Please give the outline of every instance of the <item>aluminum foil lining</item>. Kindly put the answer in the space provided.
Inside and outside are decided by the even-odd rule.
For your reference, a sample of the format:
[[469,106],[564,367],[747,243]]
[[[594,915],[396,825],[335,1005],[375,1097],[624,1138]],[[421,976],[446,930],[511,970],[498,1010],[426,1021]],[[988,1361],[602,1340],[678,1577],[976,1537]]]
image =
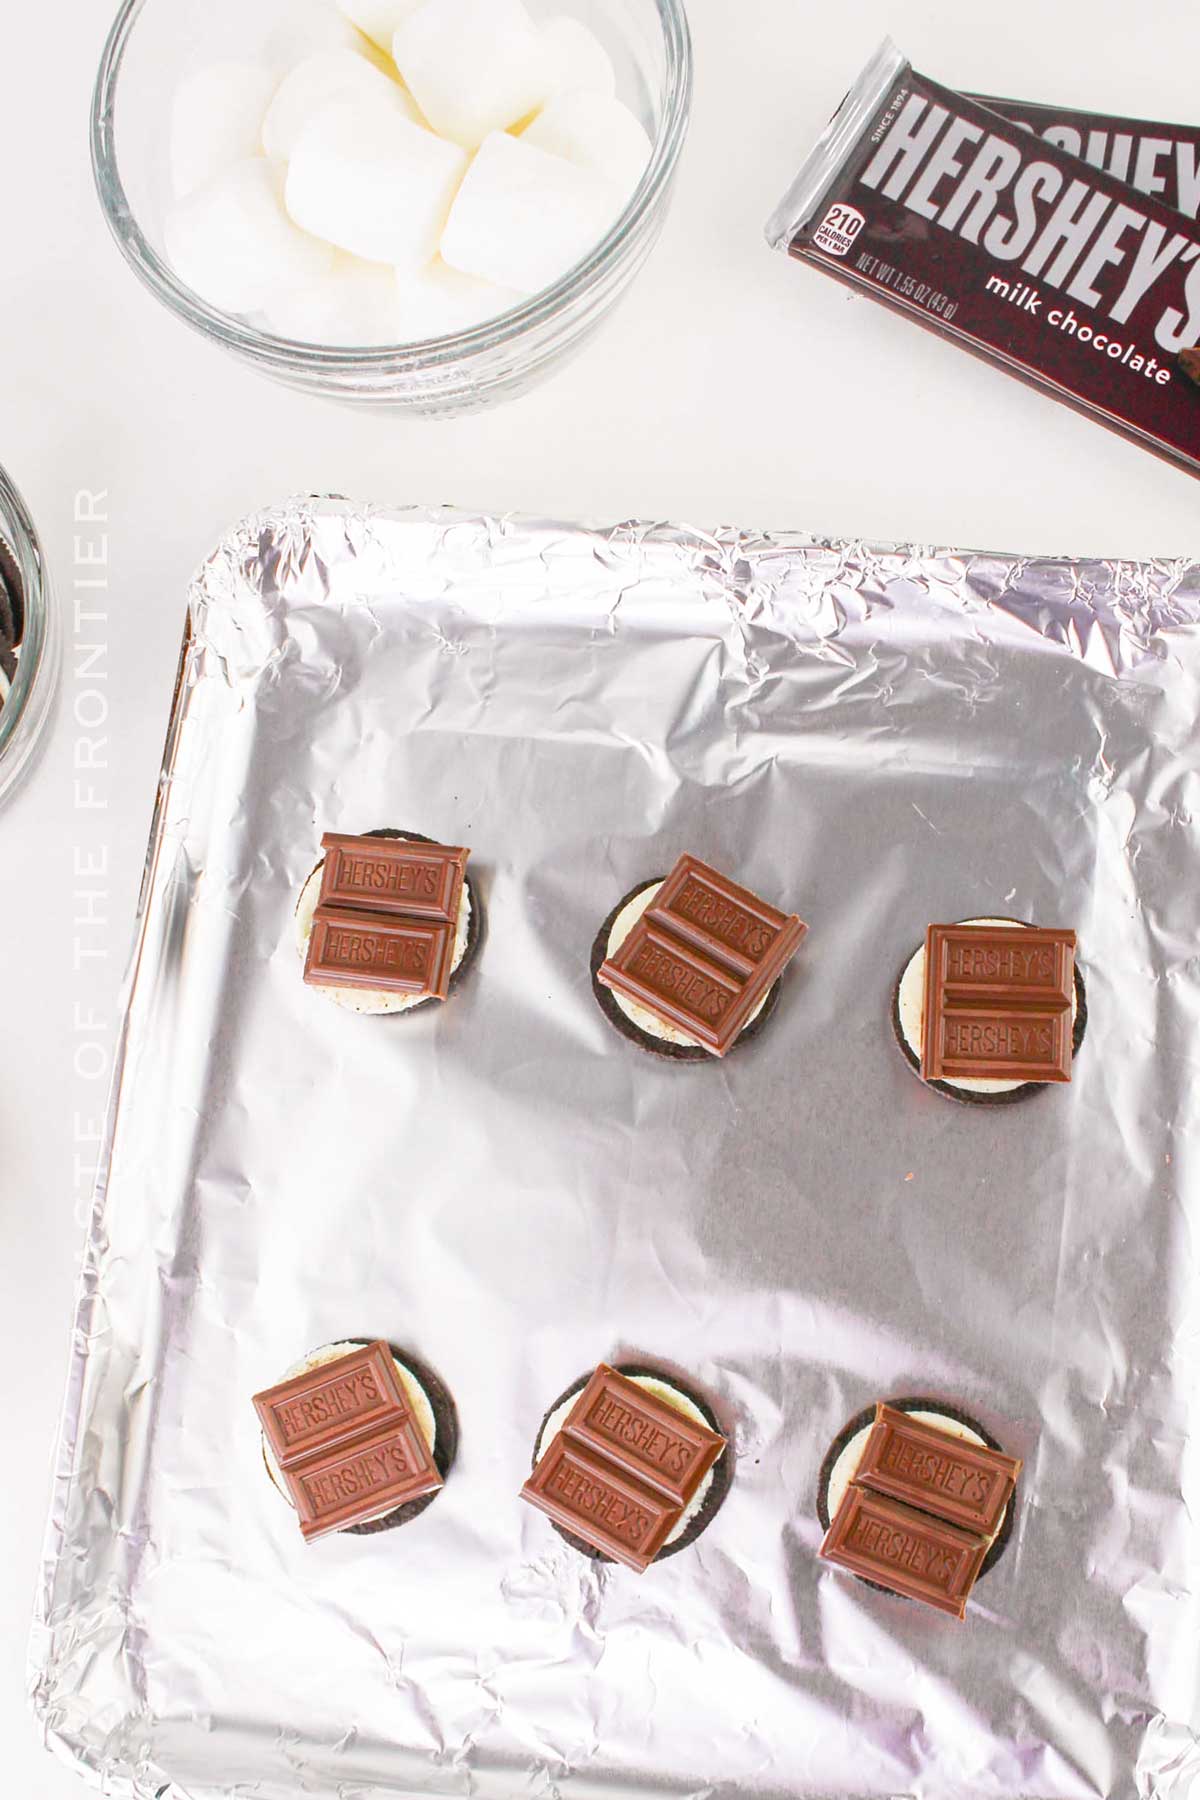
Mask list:
[[[306,501],[267,512],[230,533],[200,574],[154,832],[101,1182],[87,1248],[34,1649],[31,1692],[47,1741],[111,1795],[197,1800],[686,1796],[1067,1800],[1200,1794],[1200,1233],[1196,1189],[1200,935],[1200,566],[1057,561],[636,525],[607,529]],[[978,1417],[1026,1466],[1017,1532],[960,1625],[869,1589],[817,1559],[816,1472],[833,1434],[872,1399],[939,1394]],[[737,1449],[731,1498],[695,1548],[639,1577],[581,1559],[517,1495],[548,1402],[603,1357],[658,1363],[709,1394]],[[463,1446],[445,1493],[414,1526],[307,1547],[264,1472],[251,1397],[315,1344],[376,1334],[412,1347],[454,1392]],[[769,1031],[719,1065],[664,1064],[614,1033],[591,996],[588,947],[616,899],[690,848],[810,923]],[[892,983],[929,921],[998,913],[1077,928],[1092,1015],[1073,1083],[1014,1108],[963,1108],[926,1090],[902,1060],[888,1024]],[[302,984],[290,918],[322,833],[387,825],[470,844],[489,929],[473,978],[446,1007],[390,1021],[344,1015]]]

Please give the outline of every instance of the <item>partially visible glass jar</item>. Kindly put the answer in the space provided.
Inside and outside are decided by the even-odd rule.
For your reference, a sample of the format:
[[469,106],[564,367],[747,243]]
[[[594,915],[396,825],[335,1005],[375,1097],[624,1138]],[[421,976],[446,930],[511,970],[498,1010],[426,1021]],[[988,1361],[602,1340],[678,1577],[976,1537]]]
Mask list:
[[58,673],[58,631],[43,553],[28,509],[4,469],[0,467],[0,636],[0,803],[9,795],[29,766],[47,720]]
[[[123,0],[103,53],[94,95],[91,139],[95,180],[107,222],[125,258],[149,290],[180,319],[244,363],[297,389],[389,409],[437,417],[480,409],[532,386],[592,334],[640,268],[661,231],[689,118],[693,72],[692,49],[683,0],[572,0],[570,11],[602,38],[617,64],[621,87],[648,131],[654,148],[641,182],[616,222],[591,253],[551,287],[497,318],[458,333],[409,345],[351,349],[315,346],[272,335],[207,304],[179,280],[165,258],[162,227],[168,202],[166,166],[170,99],[184,71],[202,61],[245,55],[244,47],[277,30],[287,0]],[[549,10],[549,0],[530,0],[534,12]]]

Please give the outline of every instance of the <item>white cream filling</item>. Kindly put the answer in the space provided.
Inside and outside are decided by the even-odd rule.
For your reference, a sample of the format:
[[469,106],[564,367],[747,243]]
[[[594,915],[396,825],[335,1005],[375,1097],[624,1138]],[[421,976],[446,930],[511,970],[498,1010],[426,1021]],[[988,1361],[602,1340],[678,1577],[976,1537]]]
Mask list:
[[[689,1048],[702,1047],[697,1040],[647,1007],[617,991],[609,989],[613,999],[624,1014],[637,1028],[659,1040]],[[654,901],[663,884],[661,880],[628,901],[618,914],[610,931],[605,956],[610,959],[626,940],[634,926]],[[748,1018],[746,1026],[758,1017],[769,996],[770,988]]]
[[[711,1423],[691,1400],[665,1381],[648,1376],[633,1376],[627,1378],[708,1430],[712,1429]],[[541,1461],[577,1403],[583,1390],[579,1389],[554,1410],[545,1421],[535,1449],[535,1462]],[[664,1548],[678,1540],[701,1509],[712,1485],[716,1464],[704,1476],[695,1494],[664,1542]]]
[[[436,1421],[432,1405],[422,1386],[408,1369],[393,1357],[392,1361],[403,1392],[412,1410],[414,1420],[433,1455],[436,1443]],[[324,1347],[295,1363],[281,1376],[281,1381],[287,1381],[311,1370],[361,1350],[363,1345],[347,1342],[341,1342]],[[263,1458],[273,1484],[290,1505],[294,1505],[273,1451],[264,1433],[262,1440]]]
[[[901,1032],[908,1046],[920,1063],[924,1020],[925,946],[923,942],[907,965],[901,978],[898,993],[898,1012]],[[946,1085],[969,1091],[995,1094],[1009,1092],[1030,1084],[1024,1081],[978,1078],[950,1078],[945,1076],[937,1078]],[[1023,930],[1028,928],[1011,920],[988,918],[974,918],[957,923]],[[1077,1015],[1078,997],[1073,984],[1072,995],[1072,1023]]]
[[[433,1000],[432,995],[320,985],[314,984],[315,990],[341,1006],[356,1013],[376,1015],[403,1012]],[[313,871],[302,890],[295,912],[295,932],[298,951],[302,959],[306,958],[315,911],[319,901],[323,867],[323,861]],[[470,892],[464,879],[460,899],[451,969],[452,973],[458,969],[466,952],[471,914]]]

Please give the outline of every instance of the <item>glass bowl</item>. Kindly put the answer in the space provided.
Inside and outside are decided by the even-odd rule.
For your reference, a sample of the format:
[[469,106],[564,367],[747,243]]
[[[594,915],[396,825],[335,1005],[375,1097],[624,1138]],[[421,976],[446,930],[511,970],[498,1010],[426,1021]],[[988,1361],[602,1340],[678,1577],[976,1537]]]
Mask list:
[[433,416],[471,411],[518,393],[540,379],[592,334],[641,266],[662,228],[689,117],[692,86],[692,49],[683,0],[531,0],[531,10],[541,18],[569,11],[600,36],[617,66],[619,91],[641,116],[654,146],[644,176],[624,211],[589,255],[552,286],[504,315],[450,335],[404,345],[350,349],[306,344],[273,335],[208,305],[177,278],[164,257],[162,227],[168,203],[167,150],[171,99],[182,75],[205,62],[246,55],[276,29],[289,0],[123,0],[102,56],[93,99],[91,142],[95,178],[106,219],[128,263],[153,294],[184,322],[250,366],[293,387],[349,401]]
[[58,634],[44,558],[31,517],[21,497],[4,469],[0,466],[0,556],[19,587],[23,624],[16,653],[16,668],[0,707],[0,802],[6,798],[29,767],[49,712],[58,673]]

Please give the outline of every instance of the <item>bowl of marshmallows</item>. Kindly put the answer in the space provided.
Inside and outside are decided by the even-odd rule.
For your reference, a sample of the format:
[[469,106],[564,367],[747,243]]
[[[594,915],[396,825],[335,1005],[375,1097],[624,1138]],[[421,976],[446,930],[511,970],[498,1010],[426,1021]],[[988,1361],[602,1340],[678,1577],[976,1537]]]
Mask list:
[[682,0],[125,0],[105,47],[93,103],[92,152],[98,191],[117,244],[143,282],[181,319],[260,371],[307,391],[432,415],[472,410],[527,388],[590,335],[641,266],[662,225],[691,104],[691,50]]

